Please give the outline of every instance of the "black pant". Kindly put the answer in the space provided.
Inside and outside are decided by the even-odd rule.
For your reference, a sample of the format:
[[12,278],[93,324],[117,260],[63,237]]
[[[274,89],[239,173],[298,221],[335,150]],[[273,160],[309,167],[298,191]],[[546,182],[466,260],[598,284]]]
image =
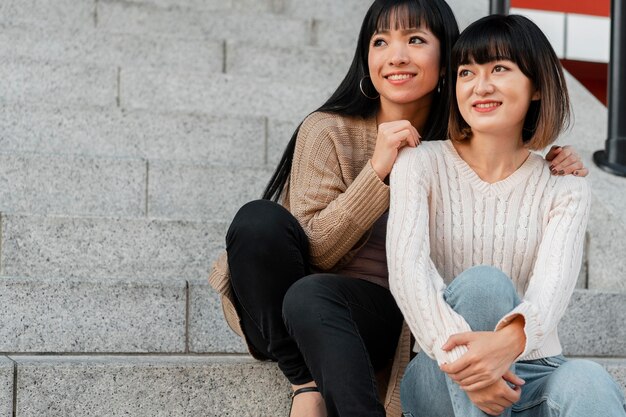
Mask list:
[[385,417],[385,412],[378,398],[375,371],[388,365],[393,356],[401,328],[402,316],[387,288],[362,280],[335,274],[310,274],[308,259],[308,239],[296,219],[282,206],[266,200],[257,200],[243,206],[234,218],[227,235],[227,248],[232,287],[236,296],[243,329],[249,343],[262,355],[277,362],[280,369],[292,384],[299,385],[315,380],[325,400],[329,416]]

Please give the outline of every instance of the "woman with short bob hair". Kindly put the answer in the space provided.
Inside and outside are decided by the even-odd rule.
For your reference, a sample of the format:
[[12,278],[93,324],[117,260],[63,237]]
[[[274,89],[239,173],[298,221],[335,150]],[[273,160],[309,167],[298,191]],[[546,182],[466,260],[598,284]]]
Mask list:
[[452,103],[450,127],[451,140],[425,143],[416,148],[401,151],[390,178],[391,197],[387,239],[390,288],[421,350],[406,369],[400,390],[404,416],[452,417],[507,416],[530,417],[626,417],[626,404],[620,389],[601,366],[588,360],[565,360],[556,330],[576,284],[582,258],[582,250],[591,198],[587,179],[553,175],[540,157],[529,151],[550,145],[568,124],[569,104],[565,80],[557,56],[539,28],[526,17],[493,15],[473,23],[461,35],[453,50],[451,68],[456,76],[452,83],[456,93]]
[[[449,56],[459,31],[453,14],[445,0],[376,0],[364,17],[352,65],[343,81],[328,101],[304,120],[294,134],[264,194],[264,199],[246,204],[237,213],[226,235],[226,252],[216,262],[209,282],[221,295],[227,322],[239,335],[243,335],[254,358],[274,360],[293,388],[291,417],[314,416],[352,416],[367,417],[400,416],[399,381],[410,354],[409,331],[401,332],[402,317],[389,291],[385,239],[389,192],[386,180],[400,148],[417,146],[420,141],[446,139],[451,90]],[[577,157],[562,147],[551,154],[554,166],[563,174],[586,171]]]
[[[526,76],[541,93],[541,99],[531,102],[524,123],[522,138],[528,149],[541,150],[553,143],[561,132],[569,126],[570,114],[570,101],[561,64],[553,50],[534,46],[543,44],[544,33],[533,31],[518,31],[512,30],[513,21],[492,19],[490,25],[490,32],[483,38],[463,38],[455,48],[453,60],[458,65],[465,65],[471,61],[480,64],[496,60],[509,60],[515,62]],[[449,123],[449,136],[457,140],[471,139],[471,129],[461,115],[454,96],[453,95]],[[456,76],[451,81],[456,87]]]

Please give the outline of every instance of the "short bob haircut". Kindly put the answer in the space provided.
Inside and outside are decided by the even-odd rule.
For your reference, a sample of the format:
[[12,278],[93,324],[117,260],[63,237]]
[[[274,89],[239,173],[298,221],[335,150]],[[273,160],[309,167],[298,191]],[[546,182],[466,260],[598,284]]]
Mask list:
[[[570,118],[570,103],[566,83],[561,65],[554,51],[545,35],[532,21],[520,15],[490,15],[473,23],[463,31],[452,51],[451,63],[452,71],[457,74],[459,66],[475,63],[482,64],[499,60],[508,60],[514,62],[529,79],[540,94],[540,99],[531,102],[524,123],[522,138],[527,148],[534,150],[541,150],[555,141],[559,134],[569,126]],[[472,134],[470,127],[463,118],[459,110],[456,94],[451,101],[449,132],[451,138],[458,141],[471,138]],[[457,76],[452,79],[454,92],[456,89]]]
[[[453,92],[450,86],[453,73],[449,67],[452,48],[460,33],[454,14],[445,0],[376,0],[371,5],[362,22],[354,56],[350,67],[343,80],[329,99],[315,111],[332,113],[344,116],[351,116],[367,118],[376,114],[380,106],[380,98],[371,99],[363,95],[360,88],[361,79],[365,93],[374,98],[377,93],[369,78],[368,57],[371,39],[376,32],[392,29],[403,29],[421,27],[426,27],[436,36],[440,43],[440,70],[444,74],[434,95],[424,130],[420,133],[425,140],[443,140],[448,138],[447,125],[449,117],[450,102]],[[264,199],[278,201],[286,187],[289,177],[299,126],[287,145],[282,157],[263,194]]]

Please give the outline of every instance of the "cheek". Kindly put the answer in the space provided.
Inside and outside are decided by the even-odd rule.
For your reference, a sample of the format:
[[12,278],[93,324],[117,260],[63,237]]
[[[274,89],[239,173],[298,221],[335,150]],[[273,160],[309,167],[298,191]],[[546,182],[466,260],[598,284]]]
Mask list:
[[427,70],[427,77],[426,77],[428,81],[432,82],[433,86],[436,86],[439,81],[440,75],[440,58],[439,53],[432,53],[431,55],[427,56],[422,66]]
[[457,105],[462,116],[465,121],[467,121],[470,114],[471,108],[471,104],[468,97],[471,97],[473,87],[457,83],[456,88],[456,93]]

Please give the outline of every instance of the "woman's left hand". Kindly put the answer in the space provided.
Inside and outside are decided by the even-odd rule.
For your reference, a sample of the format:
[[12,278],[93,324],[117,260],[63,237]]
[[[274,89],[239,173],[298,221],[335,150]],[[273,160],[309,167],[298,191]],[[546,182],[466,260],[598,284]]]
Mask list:
[[546,155],[545,159],[550,163],[550,169],[553,175],[573,175],[583,177],[587,176],[589,172],[584,166],[582,160],[574,148],[568,145],[562,147],[554,145]]
[[[440,369],[444,372],[464,390],[469,392],[479,390],[494,384],[508,371],[511,365],[523,350],[524,346],[522,341],[521,346],[519,339],[511,336],[510,332],[503,332],[508,326],[497,332],[469,332],[456,334],[450,337],[441,349],[448,351],[459,345],[464,345],[469,349],[462,357],[452,363],[442,365]],[[515,376],[518,380],[512,381],[516,385],[522,385],[524,381]]]

